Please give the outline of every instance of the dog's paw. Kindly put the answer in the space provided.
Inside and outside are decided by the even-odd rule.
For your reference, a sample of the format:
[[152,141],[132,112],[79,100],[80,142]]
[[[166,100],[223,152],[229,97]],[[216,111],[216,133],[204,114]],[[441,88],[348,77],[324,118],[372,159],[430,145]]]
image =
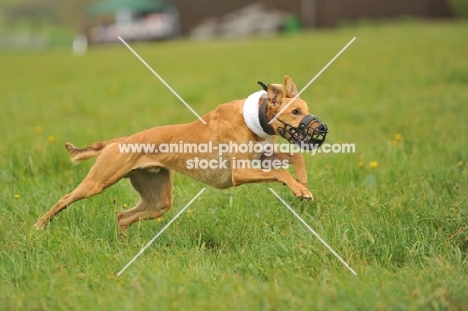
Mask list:
[[308,201],[314,201],[313,195],[312,194],[307,188],[302,185],[299,185],[301,186],[296,188],[298,189],[293,190],[294,195],[300,199],[302,200],[304,199]]
[[39,220],[34,226],[36,230],[43,230],[46,226],[47,223],[43,221]]

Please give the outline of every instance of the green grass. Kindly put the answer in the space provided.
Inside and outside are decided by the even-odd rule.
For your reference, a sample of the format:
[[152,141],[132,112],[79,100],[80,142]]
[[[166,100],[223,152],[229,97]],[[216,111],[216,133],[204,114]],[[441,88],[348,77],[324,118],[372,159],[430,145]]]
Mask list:
[[[248,185],[223,191],[210,188],[160,237],[119,277],[115,274],[204,186],[178,174],[174,180],[174,208],[160,221],[147,221],[131,226],[126,243],[119,239],[114,214],[135,203],[138,198],[126,179],[100,195],[74,204],[55,218],[46,230],[38,232],[32,227],[39,216],[49,209],[62,195],[71,191],[85,176],[93,161],[73,167],[63,146],[67,140],[84,147],[95,141],[126,135],[153,126],[194,121],[194,116],[122,45],[94,48],[83,57],[74,57],[69,50],[56,49],[39,52],[3,52],[0,56],[0,154],[0,304],[2,310],[331,310],[468,310],[467,256],[468,252],[468,136],[468,47],[466,23],[407,23],[312,32],[288,37],[258,38],[238,42],[135,44],[131,45],[200,115],[231,99],[242,98],[259,89],[255,82],[280,83],[285,73],[294,79],[300,89],[355,35],[357,39],[302,95],[312,111],[330,126],[329,143],[356,143],[356,153],[306,156],[310,187],[317,200],[313,203],[300,202],[283,186],[275,184]],[[355,278],[267,189],[273,187],[359,274]],[[370,169],[369,162],[378,161],[378,168]],[[402,134],[403,140],[393,142],[396,134]]]

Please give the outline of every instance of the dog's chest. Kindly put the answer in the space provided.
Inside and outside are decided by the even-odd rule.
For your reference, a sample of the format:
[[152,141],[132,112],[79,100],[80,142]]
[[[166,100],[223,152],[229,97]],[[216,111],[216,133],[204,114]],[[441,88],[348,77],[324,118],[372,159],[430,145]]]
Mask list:
[[230,163],[226,162],[226,168],[218,168],[214,167],[206,169],[195,169],[185,173],[187,175],[198,181],[219,189],[224,189],[229,188],[233,186],[232,181],[232,174],[231,167]]

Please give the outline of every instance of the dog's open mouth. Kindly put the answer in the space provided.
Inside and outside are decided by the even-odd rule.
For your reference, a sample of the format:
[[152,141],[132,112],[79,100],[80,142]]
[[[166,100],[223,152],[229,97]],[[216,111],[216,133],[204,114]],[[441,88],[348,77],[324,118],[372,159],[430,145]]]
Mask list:
[[319,119],[312,115],[308,115],[301,121],[298,127],[295,127],[282,121],[277,119],[284,124],[284,127],[278,128],[278,133],[289,142],[296,145],[305,150],[312,150],[317,148],[321,146],[325,140],[326,136],[328,132],[328,128],[325,123],[321,123]]
[[307,135],[303,132],[298,132],[300,131],[296,132],[293,136],[293,139],[297,142],[303,141],[306,137]]

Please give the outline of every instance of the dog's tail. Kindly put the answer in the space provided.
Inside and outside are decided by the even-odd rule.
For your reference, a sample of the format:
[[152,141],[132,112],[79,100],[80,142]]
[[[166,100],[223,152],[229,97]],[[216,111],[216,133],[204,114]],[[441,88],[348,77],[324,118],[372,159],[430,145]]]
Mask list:
[[91,146],[84,148],[79,148],[71,143],[67,142],[64,147],[68,150],[71,155],[71,160],[74,165],[78,164],[84,161],[96,156],[100,154],[104,148],[110,144],[122,141],[129,137],[121,137],[111,140],[94,142]]

